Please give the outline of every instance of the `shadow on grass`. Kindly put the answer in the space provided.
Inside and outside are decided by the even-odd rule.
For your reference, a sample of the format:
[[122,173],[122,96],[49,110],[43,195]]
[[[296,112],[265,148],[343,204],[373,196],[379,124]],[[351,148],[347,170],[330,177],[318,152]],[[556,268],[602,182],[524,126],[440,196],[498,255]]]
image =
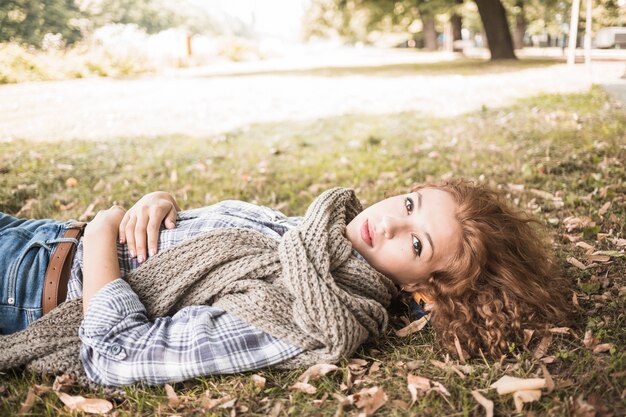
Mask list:
[[196,76],[206,78],[256,76],[307,76],[330,77],[343,77],[359,75],[366,76],[393,77],[418,74],[431,76],[446,75],[476,75],[517,71],[530,68],[544,67],[561,63],[563,62],[555,59],[533,58],[513,60],[505,60],[493,61],[478,59],[464,59],[427,63],[403,63],[397,64],[326,67],[298,69],[284,69],[249,71],[204,75],[200,74]]

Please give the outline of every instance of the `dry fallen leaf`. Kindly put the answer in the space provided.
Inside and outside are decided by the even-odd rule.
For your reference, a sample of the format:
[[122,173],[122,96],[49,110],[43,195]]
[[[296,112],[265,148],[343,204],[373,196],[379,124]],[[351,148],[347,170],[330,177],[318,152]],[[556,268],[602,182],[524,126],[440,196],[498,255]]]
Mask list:
[[367,388],[360,391],[356,394],[354,394],[355,405],[362,410],[367,417],[372,415],[387,402],[388,398],[383,389],[378,387],[370,387],[372,388]]
[[31,213],[35,205],[39,203],[39,200],[32,198],[28,199],[24,205],[15,215],[17,217],[23,214],[27,214],[27,212]]
[[309,380],[313,381],[317,380],[323,376],[330,372],[338,369],[338,366],[331,364],[319,363],[321,364],[316,364],[308,368],[298,379],[299,382],[308,382]]
[[567,258],[567,262],[576,267],[582,270],[586,270],[588,267],[586,266],[576,258],[570,256],[570,257]]
[[315,387],[311,385],[306,382],[296,382],[296,383],[288,388],[291,390],[295,390],[308,394],[315,394],[317,391]]
[[602,343],[604,344],[599,344],[593,348],[593,352],[596,353],[600,353],[610,351],[610,350],[613,346],[613,344],[609,343]]
[[412,322],[404,328],[400,329],[395,332],[397,336],[401,337],[405,337],[411,334],[421,330],[425,327],[428,322],[429,316],[424,316],[419,319]]
[[261,389],[265,387],[266,381],[267,380],[263,377],[257,374],[255,374],[251,376],[251,379],[256,387]]
[[477,391],[473,390],[471,393],[472,395],[475,399],[481,406],[485,408],[486,413],[485,416],[488,417],[493,417],[493,413],[494,405],[493,401],[490,400],[485,397]]
[[57,395],[62,402],[71,410],[81,411],[94,414],[104,414],[109,412],[113,408],[113,404],[107,400],[103,399],[90,398],[88,399],[81,396],[72,396],[63,392],[56,392]]
[[532,390],[542,389],[546,387],[546,378],[518,378],[505,375],[491,385],[490,387],[496,389],[499,395],[503,395],[517,391]]
[[165,384],[164,388],[167,396],[168,398],[168,404],[170,407],[175,408],[179,406],[180,404],[180,400],[178,396],[175,392],[173,388],[170,384]]
[[65,391],[69,388],[75,383],[75,379],[72,375],[68,374],[57,375],[54,382],[52,388],[55,392]]
[[372,376],[379,372],[381,365],[381,363],[377,361],[376,361],[374,362],[373,362],[368,372],[368,375]]
[[409,391],[411,395],[412,400],[411,405],[413,405],[417,399],[420,391],[427,392],[430,388],[430,380],[427,378],[411,374],[407,374],[407,386]]
[[540,363],[541,368],[546,382],[547,394],[551,393],[554,389],[555,388],[555,384],[552,378],[550,373],[549,373],[545,364],[544,363]]
[[466,362],[465,360],[463,351],[461,347],[460,342],[455,332],[454,337],[454,342],[456,350],[460,360],[461,364],[465,364]]
[[521,413],[523,409],[523,404],[526,403],[536,401],[541,398],[541,391],[537,389],[538,390],[523,390],[517,391],[513,393],[513,397],[517,413]]
[[537,360],[540,359],[545,356],[551,343],[552,339],[552,333],[548,333],[543,336],[534,353],[533,354],[533,359]]
[[35,391],[33,387],[30,387],[28,391],[27,395],[24,401],[21,405],[19,413],[24,414],[29,413],[32,408],[37,397],[36,396]]
[[524,329],[523,332],[524,336],[523,337],[523,344],[526,348],[527,347],[530,341],[531,341],[535,330],[533,329]]
[[233,399],[231,396],[225,396],[220,398],[212,399],[211,394],[209,390],[205,391],[205,395],[202,400],[201,403],[202,408],[208,411],[218,406],[222,406],[231,402]]
[[599,216],[604,216],[610,207],[611,205],[611,201],[607,202],[600,208],[598,212]]
[[583,340],[583,346],[590,349],[593,349],[599,342],[593,335],[593,334],[591,330],[586,330]]

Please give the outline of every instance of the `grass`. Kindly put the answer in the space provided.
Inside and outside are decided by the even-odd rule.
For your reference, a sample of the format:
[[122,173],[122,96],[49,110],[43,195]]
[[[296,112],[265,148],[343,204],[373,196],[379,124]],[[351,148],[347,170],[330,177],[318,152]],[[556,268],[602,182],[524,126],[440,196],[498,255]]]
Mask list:
[[[275,207],[290,215],[302,214],[309,203],[323,189],[334,186],[352,186],[366,205],[384,197],[384,193],[405,189],[414,182],[459,176],[489,183],[509,194],[511,203],[535,213],[551,234],[555,251],[565,274],[574,282],[580,309],[572,335],[556,334],[547,353],[555,359],[547,365],[557,388],[536,402],[524,406],[524,411],[536,415],[582,415],[586,407],[616,415],[626,414],[626,325],[626,258],[614,257],[582,271],[568,263],[568,256],[585,262],[585,250],[570,240],[580,239],[598,250],[623,250],[615,239],[625,239],[626,200],[626,114],[598,87],[584,94],[548,95],[522,100],[507,108],[485,109],[451,119],[426,118],[411,112],[373,116],[355,114],[311,121],[260,124],[200,140],[182,137],[124,138],[104,143],[77,141],[57,145],[16,140],[0,144],[0,211],[32,217],[87,218],[115,202],[128,207],[146,192],[158,189],[171,190],[183,208],[192,208],[232,197]],[[477,389],[494,401],[497,415],[516,415],[511,395],[500,397],[488,386],[504,374],[523,377],[542,376],[539,363],[531,358],[537,339],[498,362],[471,360],[472,372],[462,377],[448,367],[441,368],[431,361],[447,361],[446,355],[428,330],[400,339],[392,331],[402,326],[401,317],[394,320],[388,336],[361,347],[356,357],[381,363],[379,371],[359,377],[361,382],[344,392],[339,386],[350,383],[348,361],[316,383],[318,393],[310,395],[288,390],[303,370],[290,371],[262,370],[257,373],[268,379],[264,388],[255,388],[249,374],[230,376],[212,376],[174,385],[184,404],[176,409],[170,408],[163,387],[127,387],[125,399],[115,405],[116,416],[155,415],[233,415],[264,415],[280,408],[279,415],[335,415],[339,406],[334,394],[346,395],[374,385],[382,387],[390,399],[377,414],[393,416],[424,415],[485,415],[470,393]],[[16,414],[31,384],[51,384],[52,379],[14,370],[0,377],[0,415]],[[406,376],[409,371],[442,383],[451,393],[449,398],[430,392],[409,408],[410,400]],[[57,416],[70,414],[53,393],[44,393],[31,409],[31,415]],[[201,399],[207,389],[215,399],[228,394],[237,398],[236,408],[202,411]],[[612,343],[611,351],[595,354],[581,342],[587,329],[602,343]],[[565,218],[588,215],[597,226],[568,232]],[[346,405],[343,415],[357,415],[357,407]],[[95,398],[102,394],[74,391]],[[559,203],[536,190],[555,195]]]

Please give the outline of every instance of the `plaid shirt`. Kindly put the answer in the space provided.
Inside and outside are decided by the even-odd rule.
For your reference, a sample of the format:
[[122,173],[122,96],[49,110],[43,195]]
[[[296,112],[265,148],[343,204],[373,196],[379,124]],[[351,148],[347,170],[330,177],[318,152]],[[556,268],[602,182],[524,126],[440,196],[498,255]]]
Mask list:
[[[101,289],[94,295],[78,332],[82,342],[80,357],[88,377],[100,385],[117,386],[139,382],[154,384],[179,381],[210,374],[236,373],[260,368],[279,363],[300,353],[302,349],[275,338],[220,309],[206,305],[189,306],[178,311],[174,316],[158,318],[152,322],[147,319],[145,308],[129,285],[123,279],[119,278]],[[277,239],[298,223],[300,218],[290,218],[277,211],[245,202],[229,200],[208,207],[178,212],[176,229],[161,229],[158,247],[160,252],[206,231],[217,228],[251,228]],[[68,300],[82,295],[83,246],[81,241],[78,246],[68,287]],[[126,246],[118,244],[118,258],[122,276],[139,266],[136,259],[131,259]]]

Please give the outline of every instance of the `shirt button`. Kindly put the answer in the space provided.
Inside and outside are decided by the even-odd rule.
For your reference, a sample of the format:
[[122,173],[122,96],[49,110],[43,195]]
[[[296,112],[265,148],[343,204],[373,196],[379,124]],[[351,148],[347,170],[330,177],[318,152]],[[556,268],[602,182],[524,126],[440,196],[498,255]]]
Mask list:
[[122,350],[122,349],[119,345],[115,344],[113,345],[112,345],[110,349],[112,354],[114,355],[118,355]]
[[9,297],[7,301],[9,305],[13,305],[15,301],[13,297]]

